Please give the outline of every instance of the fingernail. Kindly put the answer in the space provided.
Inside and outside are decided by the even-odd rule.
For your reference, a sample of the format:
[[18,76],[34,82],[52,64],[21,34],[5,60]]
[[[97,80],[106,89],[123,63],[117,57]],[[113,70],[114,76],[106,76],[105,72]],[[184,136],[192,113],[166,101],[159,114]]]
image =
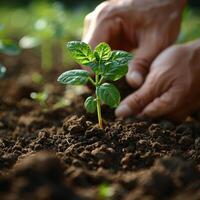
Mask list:
[[142,74],[136,71],[135,71],[133,72],[129,75],[129,76],[132,81],[134,81],[139,87],[143,82],[144,80],[142,75],[140,75]]
[[123,106],[123,104],[119,106],[115,111],[115,115],[118,117],[124,117],[128,116],[132,114],[132,112],[130,107],[124,104]]

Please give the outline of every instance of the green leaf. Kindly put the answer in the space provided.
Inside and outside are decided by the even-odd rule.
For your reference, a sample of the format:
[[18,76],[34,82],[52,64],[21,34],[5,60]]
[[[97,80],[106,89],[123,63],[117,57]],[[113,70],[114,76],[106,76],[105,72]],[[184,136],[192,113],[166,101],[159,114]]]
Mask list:
[[112,188],[109,184],[105,183],[101,183],[103,184],[99,185],[98,189],[99,191],[99,197],[101,200],[105,200],[108,199],[113,196],[113,192],[114,192]]
[[81,85],[86,84],[90,76],[89,72],[85,70],[69,70],[71,71],[67,71],[63,73],[58,77],[57,81],[63,84],[77,85]]
[[105,76],[106,79],[115,81],[118,80],[124,76],[125,76],[128,71],[128,61],[132,59],[133,55],[129,53],[124,51],[112,51],[111,55],[110,53],[110,58],[107,60],[102,60],[94,62],[93,63],[91,66],[91,67],[95,74]]
[[87,112],[92,113],[94,113],[96,110],[97,103],[96,99],[92,96],[88,97],[85,101],[84,105],[87,111]]
[[19,47],[12,41],[10,40],[0,40],[0,53],[2,53],[13,56],[18,55],[19,55],[21,51]]
[[132,59],[132,55],[130,53],[123,51],[113,51],[109,60],[106,64],[105,70],[103,74],[104,77],[105,75],[105,79],[106,79],[114,81],[121,79],[124,75],[125,76],[128,71],[128,61]]
[[97,75],[101,75],[105,73],[106,67],[105,62],[96,62],[98,61],[94,62],[91,64],[92,71]]
[[48,93],[44,91],[45,92],[41,92],[35,93],[37,92],[32,92],[30,95],[30,97],[38,102],[40,102],[41,103],[46,101],[48,97]]
[[104,43],[100,43],[96,48],[95,47],[94,54],[97,60],[105,60],[105,61],[109,59],[111,55],[111,50],[110,46],[106,43],[102,42]]
[[96,59],[95,58],[91,49],[86,43],[78,41],[72,41],[67,43],[67,47],[70,53],[70,54],[74,60],[75,60],[80,64],[87,66],[89,66],[90,68],[92,62]]
[[129,61],[133,58],[133,55],[132,54],[125,51],[112,51],[111,57],[110,57],[109,61],[111,62],[115,62],[119,65],[127,65]]
[[1,64],[0,65],[0,79],[3,78],[6,72],[6,67]]
[[112,84],[108,83],[105,83],[103,84],[98,87],[97,88],[96,92],[97,94],[104,103],[108,105],[112,108],[114,108],[118,106],[120,102],[121,99],[120,94],[117,88]]
[[36,72],[37,73],[33,73],[31,76],[32,81],[37,84],[41,84],[44,83],[44,79],[42,75]]
[[115,81],[120,79],[127,74],[128,70],[128,65],[118,65],[118,63],[113,62],[106,66],[106,72],[104,73],[105,79],[106,79],[110,80]]

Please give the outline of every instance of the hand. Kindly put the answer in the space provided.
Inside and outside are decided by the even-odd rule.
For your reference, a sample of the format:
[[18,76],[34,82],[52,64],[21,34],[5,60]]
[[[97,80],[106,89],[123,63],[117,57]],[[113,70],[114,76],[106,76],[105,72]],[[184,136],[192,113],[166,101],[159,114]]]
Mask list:
[[110,0],[99,5],[93,12],[86,16],[84,28],[83,41],[88,43],[94,48],[99,43],[103,41],[109,43],[112,49],[119,49],[129,51],[137,48],[134,59],[130,64],[127,79],[128,83],[133,87],[137,87],[141,86],[149,70],[150,65],[157,55],[164,49],[170,45],[176,40],[180,27],[182,10],[187,0],[114,0]]
[[177,120],[182,120],[189,115],[189,114],[200,106],[200,41],[192,43],[183,45],[175,45],[167,49],[157,57],[150,67],[150,71],[142,87],[122,101],[120,105],[116,111],[117,116],[125,117],[133,114],[141,116],[147,116],[152,118],[161,117],[165,117]]

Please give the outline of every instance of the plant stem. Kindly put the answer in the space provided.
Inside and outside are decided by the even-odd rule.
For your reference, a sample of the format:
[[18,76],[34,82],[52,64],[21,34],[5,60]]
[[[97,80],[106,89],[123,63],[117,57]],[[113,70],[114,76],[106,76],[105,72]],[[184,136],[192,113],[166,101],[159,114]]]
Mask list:
[[89,80],[92,84],[92,85],[96,86],[96,84],[92,78],[90,77],[89,76]]
[[42,68],[46,71],[50,71],[52,67],[52,52],[51,49],[52,51],[51,47],[52,48],[51,44],[52,46],[51,42],[47,41],[43,43],[41,47],[41,64]]
[[104,77],[102,76],[99,82],[100,85],[104,79]]
[[[103,128],[103,124],[101,112],[101,102],[100,98],[97,93],[96,91],[97,106],[97,111],[98,119],[98,123],[100,128]],[[99,81],[99,76],[97,75],[96,74],[95,79],[96,87],[98,87]]]
[[103,128],[103,125],[101,113],[101,102],[99,97],[97,97],[97,109],[98,119],[99,127],[102,128]]

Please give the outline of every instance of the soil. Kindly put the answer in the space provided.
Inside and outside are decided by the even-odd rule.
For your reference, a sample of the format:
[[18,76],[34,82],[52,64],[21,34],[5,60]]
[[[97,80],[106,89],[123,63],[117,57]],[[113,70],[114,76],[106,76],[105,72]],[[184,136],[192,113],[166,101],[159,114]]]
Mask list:
[[[39,67],[39,58],[32,52],[26,51],[18,58],[12,58],[0,55],[0,59],[8,66],[8,72],[6,78],[0,81],[0,200],[114,200],[200,200],[200,124],[198,120],[191,120],[178,125],[166,120],[153,121],[145,119],[130,118],[125,120],[114,119],[113,111],[104,106],[103,113],[105,121],[105,129],[99,129],[97,125],[96,116],[85,113],[82,105],[84,98],[88,96],[88,92],[76,96],[70,105],[62,108],[56,108],[52,106],[65,94],[64,87],[56,83],[56,77],[64,68],[58,67],[50,72],[43,72]],[[46,107],[42,107],[30,98],[30,93],[45,90],[47,87],[50,92]],[[38,72],[44,75],[46,81],[42,85],[33,83],[30,78],[32,72]],[[120,81],[121,90],[124,96],[133,90]]]

